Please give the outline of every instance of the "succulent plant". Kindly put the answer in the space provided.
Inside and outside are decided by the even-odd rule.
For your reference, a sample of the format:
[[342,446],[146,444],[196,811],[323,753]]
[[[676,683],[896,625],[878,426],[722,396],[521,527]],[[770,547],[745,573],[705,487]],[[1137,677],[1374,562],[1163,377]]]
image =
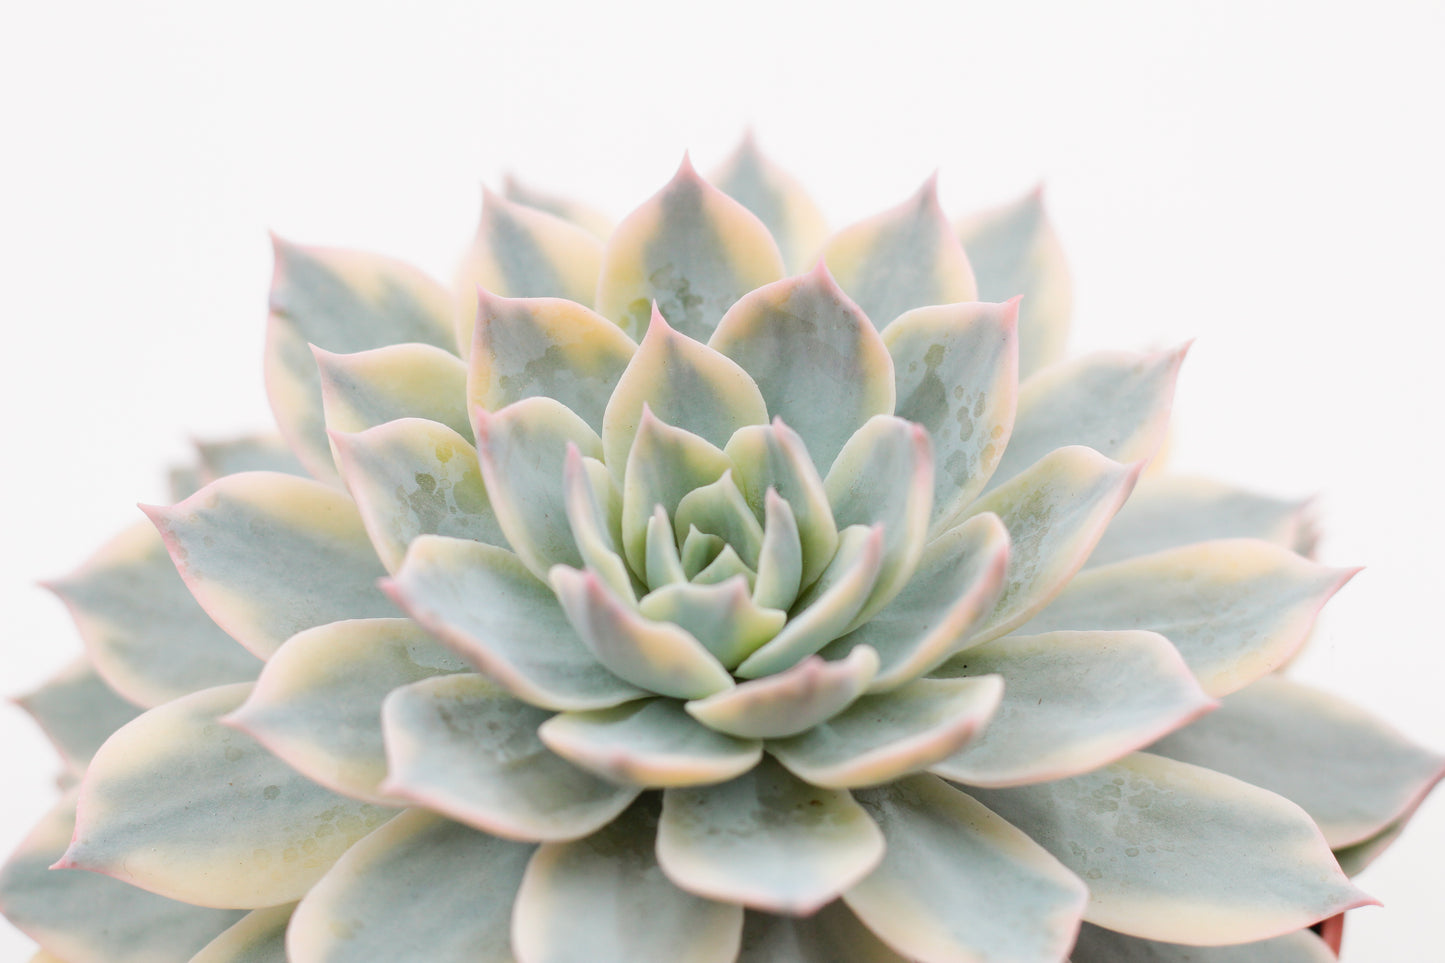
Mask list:
[[283,439],[208,445],[197,468],[176,472],[177,494],[53,587],[74,613],[87,656],[24,701],[64,756],[67,792],[0,875],[4,912],[43,947],[36,960],[69,963],[393,963],[398,960],[677,963],[1316,961],[1332,956],[1310,926],[1370,900],[1347,879],[1392,841],[1445,765],[1358,709],[1278,675],[1349,572],[1315,564],[1304,507],[1201,481],[1141,473],[1163,438],[1183,349],[1060,359],[1069,311],[1068,276],[1038,195],[951,226],[930,183],[901,205],[829,236],[804,192],[746,142],[710,185],[689,166],[614,229],[593,212],[516,185],[488,197],[454,292],[397,261],[278,242],[266,355],[267,386]]

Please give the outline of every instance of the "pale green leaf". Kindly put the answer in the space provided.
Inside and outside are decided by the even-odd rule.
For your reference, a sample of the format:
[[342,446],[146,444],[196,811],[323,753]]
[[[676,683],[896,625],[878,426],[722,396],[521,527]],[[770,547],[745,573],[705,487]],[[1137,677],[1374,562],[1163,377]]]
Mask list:
[[112,733],[138,715],[142,709],[123,698],[107,685],[86,659],[80,658],[71,663],[38,688],[15,699],[15,703],[31,715],[58,751],[69,772],[77,775],[83,771],[95,752]]
[[508,173],[503,180],[503,195],[508,200],[542,211],[571,222],[589,231],[600,239],[605,239],[611,234],[614,227],[614,221],[605,214],[585,204],[538,189],[529,184],[522,183],[514,176]]
[[[223,476],[244,471],[267,470],[299,475],[308,473],[278,434],[255,434],[219,440],[199,440],[195,442],[199,463],[200,481],[204,484]],[[194,493],[194,489],[175,501]]]
[[[643,557],[648,544],[648,527],[658,506],[669,519],[687,493],[716,481],[731,466],[728,457],[718,448],[696,434],[665,423],[644,406],[622,476],[622,533],[624,554],[634,571],[646,570],[648,564]],[[670,522],[666,534],[669,539],[675,538]],[[617,464],[609,462],[608,466],[617,477]]]
[[1317,935],[1305,931],[1292,933],[1266,940],[1234,945],[1202,947],[1140,939],[1085,923],[1080,931],[1078,941],[1071,955],[1072,963],[1336,963],[1337,957]]
[[465,363],[449,352],[428,344],[402,343],[346,354],[336,354],[312,347],[319,374],[326,428],[330,431],[354,433],[404,417],[415,417],[441,423],[467,438],[470,443],[473,436],[465,393],[467,371]]
[[692,635],[726,668],[732,668],[778,633],[786,621],[786,612],[759,606],[749,594],[746,579],[740,575],[714,584],[680,583],[666,584],[648,594],[639,604],[639,612],[648,619],[675,624]]
[[754,582],[754,600],[758,606],[787,611],[796,600],[802,586],[803,556],[801,536],[796,518],[790,505],[773,489],[769,489],[764,496],[764,532]]
[[834,901],[809,917],[792,917],[751,911],[745,916],[741,951],[736,963],[909,963],[892,951],[840,901]]
[[288,963],[285,947],[286,930],[296,904],[288,903],[280,906],[253,910],[210,943],[192,959],[188,963]]
[[801,587],[810,586],[830,563],[838,546],[839,536],[822,478],[801,438],[780,420],[776,419],[768,426],[749,426],[740,430],[728,442],[724,451],[736,470],[736,479],[755,515],[765,514],[768,490],[773,490],[787,503],[799,532],[802,563]]
[[761,154],[749,133],[711,178],[713,184],[743,205],[761,220],[777,243],[789,271],[800,272],[811,264],[828,232],[822,213],[797,180]]
[[732,689],[704,699],[685,703],[686,711],[712,729],[743,738],[783,738],[804,732],[841,712],[863,694],[877,670],[878,656],[872,649],[860,645],[841,661],[827,662],[817,656],[809,656],[791,668],[779,673],[743,683]]

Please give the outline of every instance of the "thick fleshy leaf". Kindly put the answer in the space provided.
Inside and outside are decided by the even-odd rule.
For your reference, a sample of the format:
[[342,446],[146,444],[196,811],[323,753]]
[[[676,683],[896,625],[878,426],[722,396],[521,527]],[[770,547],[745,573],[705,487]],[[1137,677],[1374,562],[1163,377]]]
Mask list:
[[1312,555],[1317,535],[1309,513],[1309,502],[1277,499],[1237,489],[1208,479],[1152,475],[1143,477],[1125,505],[1114,518],[1085,567],[1094,567],[1166,549],[1208,540],[1228,538],[1258,538],[1287,547],[1307,557]]
[[290,636],[306,628],[344,619],[393,616],[397,611],[376,587],[376,579],[386,573],[371,545],[355,505],[346,495],[318,482],[277,473],[253,472],[220,478],[186,500],[172,507],[145,507],[191,593],[215,622],[253,653],[265,659]]
[[286,941],[289,963],[370,963],[422,959],[430,963],[514,963],[510,943],[510,918],[516,891],[535,846],[485,834],[423,810],[409,810],[354,845],[297,906]]
[[1271,543],[1247,539],[1231,539],[1195,544],[1122,561],[1080,574],[1028,627],[1031,634],[1061,629],[1147,629],[1165,635],[1181,653],[1207,692],[1216,697],[1238,690],[1285,663],[1304,641],[1321,607],[1355,572],[1320,566]]
[[810,656],[788,670],[748,682],[708,698],[686,703],[686,711],[712,729],[743,738],[783,738],[804,732],[841,712],[863,694],[877,670],[877,653],[865,646],[856,647],[843,661],[827,662],[816,656]]
[[1012,301],[1003,304],[973,303],[932,306],[908,311],[882,334],[896,371],[897,416],[924,426],[932,442],[935,464],[933,514],[936,528],[952,521],[982,490],[1003,455],[1015,419],[1018,343],[1017,330],[1018,302]]
[[1003,678],[1004,692],[999,709],[979,738],[933,766],[931,771],[959,783],[994,787],[1018,785],[1074,776],[1116,760],[1202,715],[1216,705],[1199,687],[1184,661],[1163,636],[1142,631],[1057,632],[1036,636],[1012,636],[971,648],[950,659],[931,674],[940,679],[993,673]]
[[841,635],[868,598],[878,579],[883,559],[884,531],[879,527],[853,526],[843,531],[837,551],[828,567],[799,600],[794,609],[795,614],[777,635],[741,663],[734,671],[739,678],[750,679],[782,672],[820,650],[831,641]]
[[586,839],[568,843],[552,842],[540,847],[525,872],[513,916],[513,943],[518,959],[530,963],[593,963],[604,960],[682,963],[734,963],[742,926],[742,908],[697,897],[676,887],[659,871],[653,843],[659,825],[655,797],[649,794],[611,824]]
[[465,674],[431,678],[394,691],[384,702],[382,716],[390,775],[382,790],[492,834],[524,841],[571,839],[588,835],[616,817],[639,791],[606,782],[552,753],[541,741],[536,730],[552,713],[513,699],[483,676]]
[[726,356],[670,327],[661,314],[654,310],[644,338],[622,374],[606,406],[601,432],[608,466],[617,474],[629,462],[629,454],[647,408],[663,422],[694,434],[721,448],[741,426],[767,423],[768,410],[757,385],[743,368]]
[[117,695],[101,678],[86,659],[82,658],[71,663],[37,689],[15,699],[16,703],[34,718],[60,754],[68,770],[77,775],[84,770],[95,752],[112,733],[138,715],[141,709]]
[[258,470],[276,471],[305,476],[306,470],[278,434],[257,434],[221,440],[197,440],[195,444],[198,456],[201,482],[207,483],[225,475]]
[[797,917],[751,912],[745,916],[741,950],[736,963],[908,963],[905,959],[892,951],[840,901],[834,901],[811,916]]
[[503,195],[507,200],[548,213],[578,225],[601,239],[608,237],[614,228],[614,221],[605,214],[577,201],[537,189],[531,185],[520,182],[515,176],[508,174],[503,177]]
[[200,606],[185,585],[154,526],[141,519],[110,540],[72,574],[43,584],[64,602],[79,630],[88,658],[105,683],[128,700],[142,706],[158,705],[202,688],[256,678],[262,663],[221,629]]
[[801,435],[820,472],[825,472],[851,435],[875,415],[893,414],[895,398],[893,368],[887,348],[872,323],[841,289],[821,261],[806,275],[788,278],[750,292],[729,309],[709,341],[709,346],[737,362],[756,381],[770,416],[781,419]]
[[711,179],[718,188],[742,204],[761,220],[777,243],[789,271],[800,272],[811,264],[828,232],[822,213],[797,180],[763,156],[750,132]]
[[646,519],[645,544],[645,573],[647,585],[657,587],[687,583],[688,577],[683,565],[673,526],[664,507],[657,504],[651,516]]
[[1445,774],[1445,759],[1416,746],[1379,719],[1341,699],[1272,674],[1225,698],[1218,710],[1149,747],[1151,752],[1216,770],[1281,794],[1306,809],[1334,849],[1346,847],[1369,839],[1412,810]]
[[649,620],[626,606],[604,586],[596,574],[558,566],[551,573],[552,586],[570,622],[595,658],[622,679],[648,691],[681,699],[702,698],[731,687],[734,683],[728,673],[696,638],[677,625]]
[[906,584],[918,563],[928,534],[933,486],[933,458],[927,430],[889,414],[874,417],[849,438],[826,476],[825,486],[837,525],[846,527],[856,525],[882,526],[884,535],[880,573],[866,601],[854,616],[850,628],[858,626],[890,602]]
[[350,353],[407,342],[415,342],[453,349],[453,300],[444,287],[408,265],[373,254],[295,245],[275,237],[275,261],[265,353],[266,388],[281,434],[309,471],[322,480],[336,480],[325,430],[319,377],[309,344],[336,353]]
[[[658,506],[669,519],[688,493],[715,481],[731,468],[729,459],[721,450],[696,434],[664,423],[644,405],[635,438],[626,457],[622,488],[622,533],[624,554],[634,571],[642,571],[648,566],[643,556],[648,542],[647,529]],[[619,476],[617,463],[608,462],[615,478]],[[670,521],[666,531],[667,538],[676,538]]]
[[75,821],[75,800],[73,794],[60,801],[35,826],[0,870],[0,904],[8,921],[65,963],[188,963],[192,955],[243,915],[240,911],[203,908],[165,898],[104,875],[71,869],[51,870],[71,842]]
[[843,896],[849,907],[879,936],[907,957],[926,963],[975,963],[982,960],[1015,963],[1060,959],[1072,943],[1088,892],[1082,882],[1035,842],[975,800],[931,776],[915,776],[889,786],[858,792],[856,797],[884,833],[887,850],[883,864]]
[[1189,346],[1147,354],[1120,352],[1099,352],[1049,367],[1023,382],[1018,391],[1017,414],[1008,444],[992,478],[995,483],[1007,481],[1055,449],[1071,445],[1087,446],[1116,461],[1133,462],[1153,457],[1167,430],[1178,372]]
[[765,759],[761,764],[733,781],[713,786],[666,790],[657,838],[657,858],[664,872],[680,887],[707,898],[788,915],[809,915],[868,875],[883,857],[884,841],[879,829],[847,792],[802,783],[775,762]]
[[1236,945],[1201,947],[1139,939],[1085,923],[1070,958],[1073,963],[1336,963],[1337,957],[1317,935],[1307,931],[1292,933],[1267,940]]
[[919,307],[977,300],[977,288],[967,256],[939,206],[935,178],[930,178],[915,195],[897,206],[839,231],[825,244],[824,257],[833,274],[879,329],[883,329],[906,311]]
[[642,599],[638,609],[643,616],[654,621],[676,624],[697,639],[726,669],[734,667],[779,632],[786,620],[786,611],[761,607],[751,598],[745,577],[736,576],[715,584],[677,583],[664,585]]
[[398,568],[411,541],[423,533],[465,538],[504,547],[508,544],[487,495],[477,454],[467,439],[445,425],[417,418],[403,418],[351,435],[332,432],[339,468],[378,556],[390,573]]
[[246,703],[223,721],[244,731],[310,779],[345,795],[385,804],[389,802],[377,788],[387,775],[380,712],[385,697],[394,689],[433,676],[465,671],[470,667],[409,619],[346,620],[310,629],[293,636],[272,656]]
[[583,456],[596,458],[603,454],[600,439],[584,421],[555,399],[535,395],[492,414],[479,406],[473,409],[481,468],[494,514],[509,544],[533,573],[543,579],[554,564],[579,564],[581,560],[566,514],[565,463],[569,446],[575,445]]
[[402,608],[437,637],[523,701],[554,710],[601,708],[637,698],[646,693],[620,680],[599,663],[573,631],[550,586],[532,576],[514,553],[479,543],[425,535],[413,542],[403,566],[385,588]]
[[191,959],[188,963],[288,963],[285,948],[285,936],[295,905],[290,903],[252,911],[206,946],[203,950]]
[[527,397],[543,395],[560,401],[600,433],[606,404],[637,347],[616,325],[582,305],[557,298],[504,298],[481,292],[466,388],[468,402],[493,412]]
[[802,586],[803,556],[801,537],[796,518],[790,506],[771,488],[764,496],[765,511],[763,540],[759,550],[759,558],[754,581],[754,600],[758,606],[787,611],[796,600]]
[[761,743],[739,739],[714,731],[691,718],[676,701],[667,698],[635,702],[609,709],[558,714],[539,727],[540,738],[550,749],[572,762],[611,781],[650,788],[701,785],[723,782],[751,769],[761,758]]
[[762,525],[755,516],[729,470],[716,481],[688,492],[678,503],[674,516],[674,531],[682,540],[692,528],[720,537],[737,552],[749,568],[755,568],[758,563],[764,533]]
[[[1003,591],[989,616],[975,634],[978,643],[1001,636],[1024,624],[1058,594],[1080,568],[1113,515],[1128,496],[1144,465],[1122,465],[1084,447],[1070,447],[1056,450],[969,508],[970,516],[988,512],[998,515],[1010,535],[1010,553]],[[1116,628],[1148,626],[1069,625],[1058,628]]]
[[473,436],[465,395],[467,371],[465,363],[450,352],[427,344],[402,343],[349,354],[336,354],[312,347],[320,379],[326,429],[330,431],[354,433],[404,417],[423,418],[446,425],[471,441]]
[[1341,874],[1321,834],[1303,811],[1282,797],[1219,773],[1145,753],[1138,753],[1076,778],[1008,789],[972,789],[968,792],[1039,843],[1084,880],[1091,894],[1084,918],[1097,925],[1142,938],[1203,945],[1215,945],[1268,939],[1372,901]]
[[821,650],[825,658],[836,659],[861,647],[877,651],[880,666],[868,689],[872,692],[888,691],[923,675],[965,644],[973,628],[992,608],[1003,587],[1009,552],[1008,535],[997,515],[985,514],[976,516],[932,542],[925,549],[914,574],[897,597],[864,624]]
[[865,696],[826,722],[798,736],[768,743],[768,751],[799,777],[814,785],[839,788],[877,785],[925,769],[955,752],[978,734],[999,706],[1004,686],[997,675],[963,679],[920,679],[887,693]]
[[97,753],[82,784],[75,837],[58,866],[101,872],[159,894],[203,906],[255,908],[297,900],[353,842],[391,816],[392,810],[340,796],[301,776],[251,737],[218,722],[247,698],[250,683],[206,689],[153,709],[121,729]]
[[635,602],[637,591],[634,578],[619,554],[621,511],[621,498],[605,465],[596,459],[584,458],[576,445],[569,445],[564,468],[565,503],[568,522],[578,551],[586,568],[596,573],[609,588],[630,603]]
[[655,304],[679,331],[704,342],[725,312],[741,295],[784,276],[783,258],[764,224],[744,207],[701,179],[685,157],[672,181],[619,224],[604,248],[597,298],[597,310],[635,336],[646,329]]
[[831,562],[839,542],[839,534],[822,478],[800,437],[778,418],[766,426],[752,426],[739,430],[728,442],[724,451],[736,470],[736,479],[755,515],[765,515],[768,490],[774,490],[788,506],[798,531],[801,544],[801,587],[810,586]]
[[1413,812],[1409,812],[1402,818],[1392,823],[1380,832],[1361,842],[1334,851],[1335,856],[1344,872],[1351,877],[1358,875],[1393,844],[1403,832]]
[[551,213],[511,201],[484,189],[482,212],[472,244],[458,266],[455,283],[458,297],[456,338],[463,357],[470,351],[479,288],[496,295],[512,298],[559,298],[590,305],[596,288],[602,253],[602,241],[593,233]]
[[1020,317],[1021,369],[1025,376],[1063,356],[1072,305],[1071,284],[1061,245],[1043,209],[1041,189],[1036,189],[1016,202],[960,219],[955,226],[974,270],[981,299],[998,300],[1023,295]]

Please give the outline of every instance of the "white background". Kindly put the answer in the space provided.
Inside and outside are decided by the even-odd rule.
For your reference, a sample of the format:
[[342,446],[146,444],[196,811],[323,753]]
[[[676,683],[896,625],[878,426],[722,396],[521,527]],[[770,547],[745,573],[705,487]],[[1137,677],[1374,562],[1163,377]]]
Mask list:
[[[1018,3],[633,3],[101,2],[13,5],[0,23],[0,298],[4,447],[2,690],[24,692],[78,651],[63,609],[31,580],[68,571],[144,502],[163,500],[162,466],[186,456],[186,442],[267,424],[259,370],[271,228],[292,239],[383,250],[446,277],[476,218],[481,186],[509,169],[622,214],[666,181],[686,148],[706,171],[751,123],[765,149],[808,182],[837,224],[898,201],[938,167],[946,206],[958,211],[1011,199],[1041,179],[1077,279],[1076,347],[1168,345],[1197,335],[1176,400],[1175,464],[1282,495],[1319,494],[1327,563],[1368,566],[1329,607],[1298,673],[1386,715],[1411,736],[1445,751],[1441,582],[1442,242],[1445,13],[1434,3]],[[1389,905],[1350,914],[1346,957],[1361,963],[1438,961],[1445,792],[1361,883]],[[50,799],[51,755],[20,712],[0,714],[6,790],[0,796],[0,848],[9,849]],[[0,930],[0,960],[25,960],[24,939]]]

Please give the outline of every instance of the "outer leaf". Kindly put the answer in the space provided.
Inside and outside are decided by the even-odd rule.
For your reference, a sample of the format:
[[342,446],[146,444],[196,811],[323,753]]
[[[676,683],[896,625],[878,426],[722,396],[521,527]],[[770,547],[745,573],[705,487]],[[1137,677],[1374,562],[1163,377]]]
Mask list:
[[472,432],[465,396],[467,371],[465,363],[448,351],[426,344],[393,344],[349,354],[335,354],[312,346],[319,375],[326,428],[330,431],[354,433],[404,417],[418,417],[443,424],[472,441]]
[[996,675],[976,678],[943,680],[922,679],[887,693],[860,698],[844,711],[802,735],[768,743],[768,751],[801,778],[814,785],[839,788],[877,785],[926,768],[945,758],[973,739],[999,706],[1004,683]]
[[1336,963],[1337,957],[1319,937],[1309,932],[1295,932],[1260,942],[1214,947],[1197,947],[1139,939],[1086,924],[1081,928],[1078,941],[1071,956],[1072,963]]
[[494,411],[527,397],[542,395],[556,399],[576,413],[596,431],[601,432],[606,403],[637,347],[616,325],[580,304],[558,298],[506,299],[481,292],[466,389],[467,402]]
[[834,901],[809,917],[790,917],[749,911],[745,918],[741,951],[737,963],[908,963],[882,942],[839,901]]
[[601,239],[608,237],[613,231],[614,223],[610,217],[584,204],[537,189],[530,185],[519,182],[515,176],[508,174],[503,179],[503,195],[507,200],[551,214],[578,225]]
[[741,777],[716,786],[666,790],[657,839],[657,858],[664,872],[675,884],[702,897],[788,915],[809,915],[866,876],[882,859],[884,842],[878,828],[846,792],[811,786],[798,780],[774,762],[767,760]]
[[572,762],[611,781],[650,788],[709,784],[729,780],[755,766],[761,757],[761,744],[718,733],[691,718],[676,701],[669,699],[643,700],[610,709],[558,714],[539,727],[540,738],[550,749]]
[[1303,642],[1321,607],[1355,572],[1332,569],[1309,562],[1280,547],[1256,540],[1240,539],[1209,542],[1163,551],[1095,569],[1077,576],[1057,599],[1028,626],[1031,633],[1063,629],[1147,629],[1163,633],[1180,651],[1206,691],[1215,697],[1231,693],[1283,665]]
[[383,700],[392,690],[433,676],[464,671],[469,667],[409,619],[371,619],[339,622],[303,631],[286,642],[270,660],[247,701],[223,721],[244,731],[310,779],[345,795],[383,804],[391,803],[378,789],[387,775],[380,716]]
[[216,625],[190,594],[153,525],[143,520],[125,528],[68,577],[45,583],[66,605],[79,630],[89,661],[107,685],[130,701],[142,706],[158,705],[197,690],[219,684],[254,679],[262,663]]
[[513,917],[513,943],[519,959],[532,963],[592,963],[600,960],[639,961],[662,960],[679,963],[732,963],[736,958],[742,924],[742,908],[699,898],[677,888],[659,871],[652,841],[658,825],[655,801],[649,795],[612,823],[587,839],[570,843],[550,843],[541,847],[526,870]]
[[533,573],[543,579],[554,564],[579,564],[581,559],[567,519],[564,467],[569,446],[575,445],[584,456],[601,457],[601,441],[582,419],[554,399],[539,396],[525,399],[493,414],[479,407],[473,409],[481,468],[494,513],[507,541]]
[[893,208],[839,231],[825,244],[824,257],[833,274],[878,328],[883,329],[907,310],[923,306],[977,300],[977,289],[968,259],[939,206],[935,178],[930,178],[913,197]]
[[874,415],[892,415],[895,401],[893,366],[884,342],[862,311],[847,297],[821,261],[811,273],[769,284],[744,296],[724,315],[708,345],[738,363],[756,381],[770,416],[782,419],[803,438],[820,472],[825,472],[851,435]]
[[909,311],[889,326],[883,337],[894,363],[897,383],[896,415],[926,427],[933,446],[935,465],[933,512],[935,530],[951,521],[982,491],[1002,456],[1014,423],[1017,386],[1017,300],[1001,304],[973,303],[926,307]]
[[803,189],[800,183],[761,154],[749,132],[738,147],[711,179],[722,191],[741,203],[761,220],[777,242],[788,270],[796,272],[807,269],[827,234],[827,228],[821,211]]
[[396,611],[376,587],[376,579],[385,573],[371,546],[355,505],[344,495],[321,483],[277,473],[257,472],[228,476],[207,486],[187,500],[169,508],[143,507],[161,534],[183,580],[207,614],[256,655],[266,658],[297,631],[340,619],[391,616]]
[[934,671],[933,677],[959,677],[993,673],[1003,677],[1004,695],[997,713],[979,738],[932,767],[932,771],[958,783],[995,787],[1018,785],[1069,777],[1095,769],[1149,744],[1156,738],[1199,717],[1216,705],[1200,688],[1180,656],[1164,637],[1148,632],[1058,632],[1037,636],[1010,636],[960,653]]
[[1279,544],[1309,558],[1312,554],[1316,537],[1307,501],[1288,501],[1255,494],[1203,479],[1153,474],[1142,479],[1095,548],[1086,567],[1092,567],[1202,541],[1226,538],[1258,538]]
[[557,566],[551,573],[552,586],[573,627],[596,658],[619,677],[647,691],[683,699],[702,698],[731,687],[733,682],[727,671],[696,638],[678,626],[649,620],[624,605],[603,585],[596,574]]
[[339,796],[299,775],[247,735],[217,723],[221,717],[235,710],[251,691],[248,683],[203,690],[148,712],[119,731],[98,751],[81,788],[74,840],[57,867],[98,871],[159,894],[203,906],[255,908],[287,902],[300,897],[355,840],[393,815],[391,810]]
[[639,791],[610,784],[552,754],[538,738],[537,728],[551,713],[512,699],[481,675],[454,675],[425,680],[394,691],[383,704],[383,726],[391,778],[381,789],[494,835],[524,841],[571,839],[588,835],[618,816]]
[[[1129,466],[1116,463],[1087,448],[1071,447],[1055,451],[969,508],[970,516],[990,512],[999,516],[1009,533],[1011,548],[1004,589],[990,616],[973,637],[980,643],[1006,634],[1024,623],[1058,594],[1080,568],[1115,512],[1128,496],[1143,467],[1142,463]],[[1124,626],[1067,625],[1059,628],[1144,627]]]
[[597,298],[597,309],[634,336],[645,329],[654,303],[679,331],[697,340],[705,340],[730,305],[747,292],[784,276],[782,257],[764,225],[745,208],[700,178],[686,158],[671,182],[620,223],[604,248]]
[[843,895],[849,907],[875,932],[903,955],[927,963],[1015,963],[1059,959],[1072,943],[1088,893],[1083,883],[1035,842],[973,799],[933,777],[915,776],[889,786],[860,792],[856,796],[884,833],[888,853],[879,868]]
[[416,418],[404,418],[352,435],[332,433],[338,465],[378,556],[390,573],[399,568],[409,543],[421,534],[435,534],[470,539],[505,547],[507,542],[487,494],[476,452],[466,438],[444,425]]
[[513,202],[484,189],[482,213],[474,240],[458,268],[456,286],[460,302],[457,318],[457,338],[464,357],[470,345],[478,289],[509,298],[562,298],[590,304],[596,287],[603,246],[596,235],[551,213]]
[[1003,587],[1009,552],[1008,533],[995,514],[976,515],[926,547],[915,572],[901,593],[866,623],[821,650],[824,658],[835,659],[860,647],[876,650],[881,668],[869,686],[871,692],[889,691],[926,673],[966,643],[973,628],[990,612]]
[[1336,849],[1366,841],[1415,809],[1433,786],[1445,776],[1445,759],[1414,745],[1385,723],[1343,700],[1272,674],[1225,698],[1218,710],[1155,744],[1149,751],[1219,771],[1281,794],[1304,808]]
[[496,838],[422,810],[409,810],[357,843],[308,894],[298,907],[286,939],[290,963],[363,963],[423,959],[431,963],[511,963],[510,920],[515,893],[535,846]]
[[255,910],[248,914],[206,946],[203,950],[191,959],[189,963],[288,963],[284,945],[287,926],[296,905],[288,903],[280,906]]
[[602,434],[607,464],[616,472],[626,464],[647,407],[663,422],[694,434],[721,448],[741,426],[767,423],[767,407],[757,385],[743,368],[722,354],[670,327],[661,314],[654,311],[645,337],[628,364],[606,406]]
[[272,282],[265,354],[266,389],[281,432],[308,470],[322,480],[335,480],[324,424],[318,375],[308,344],[341,354],[407,342],[418,342],[452,349],[452,301],[446,289],[410,266],[384,257],[356,252],[298,246],[274,237],[276,267]]
[[744,738],[781,738],[800,734],[836,715],[861,696],[877,670],[878,656],[870,647],[858,646],[845,659],[829,663],[816,656],[810,656],[788,670],[743,683],[734,688],[705,699],[685,703],[686,711],[713,730]]
[[0,871],[0,904],[8,921],[65,963],[186,963],[196,951],[244,914],[238,911],[203,908],[164,898],[103,875],[75,870],[51,870],[71,840],[75,822],[75,798],[71,795],[62,800],[32,829]]
[[200,463],[201,483],[207,483],[225,475],[254,470],[278,471],[290,474],[305,475],[306,471],[278,434],[257,434],[220,440],[197,440],[195,444]]
[[570,626],[550,587],[532,576],[513,553],[478,543],[425,535],[413,542],[402,568],[384,588],[409,615],[518,698],[553,710],[599,708],[617,704],[646,694],[616,677],[593,657]]
[[959,220],[955,226],[975,271],[981,299],[994,300],[1023,295],[1020,323],[1021,343],[1021,369],[1026,375],[1062,357],[1067,336],[1072,303],[1070,280],[1061,245],[1043,209],[1041,187],[1015,202]]
[[98,748],[117,729],[137,716],[141,710],[117,695],[100,677],[86,659],[82,658],[71,663],[39,688],[16,699],[16,703],[34,718],[60,754],[68,770],[77,775],[83,771]]
[[830,563],[838,547],[839,535],[822,477],[816,468],[801,438],[778,418],[767,426],[752,426],[741,429],[728,441],[725,451],[737,471],[736,478],[755,514],[765,514],[768,490],[774,490],[788,506],[799,533],[801,545],[801,586],[806,587],[812,584]]
[[1087,446],[1116,461],[1133,462],[1152,457],[1165,438],[1178,372],[1189,345],[1150,354],[1119,352],[1099,352],[1052,366],[1030,377],[1019,388],[1016,421],[993,480],[1000,483],[1013,477],[1055,449],[1069,445]]
[[1011,789],[970,790],[970,794],[1030,836],[1087,882],[1091,896],[1084,918],[1100,926],[1147,939],[1206,945],[1262,940],[1299,929],[1352,907],[1372,902],[1341,875],[1321,835],[1303,811],[1283,798],[1216,772],[1138,752],[1118,762],[1076,778]]

